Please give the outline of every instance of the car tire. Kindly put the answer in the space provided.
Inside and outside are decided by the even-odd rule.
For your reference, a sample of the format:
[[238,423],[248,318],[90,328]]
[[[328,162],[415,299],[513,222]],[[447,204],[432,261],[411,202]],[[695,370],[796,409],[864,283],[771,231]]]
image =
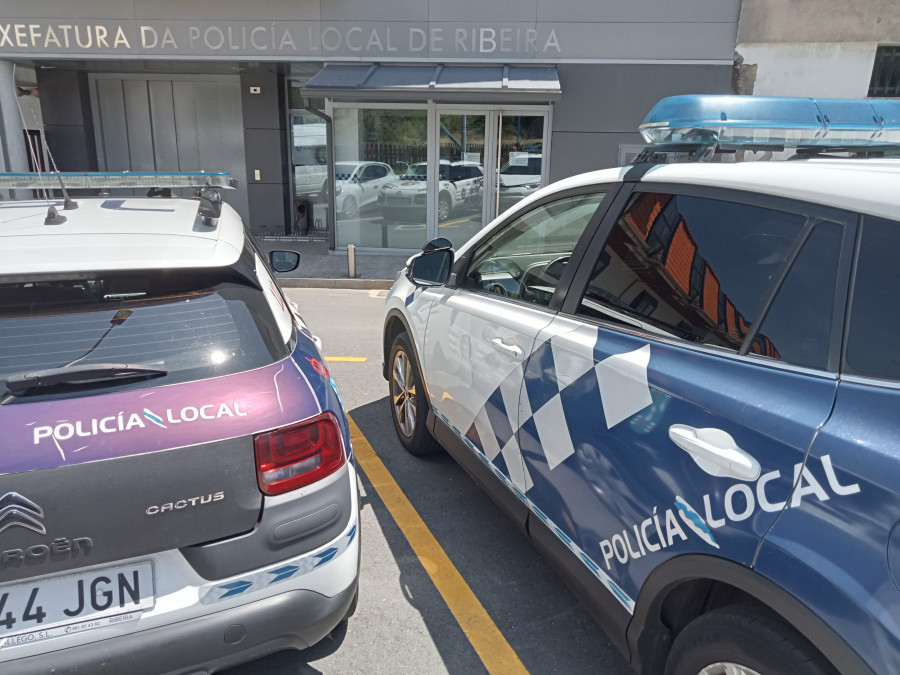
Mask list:
[[446,193],[439,195],[438,208],[438,218],[439,222],[445,221],[449,218],[452,207],[451,199]]
[[837,675],[835,671],[806,639],[779,618],[766,612],[743,606],[730,606],[711,611],[690,622],[676,638],[668,657],[665,671],[665,675],[724,675],[728,673],[743,673],[747,675]]
[[345,218],[350,219],[355,218],[358,214],[358,207],[356,199],[353,195],[345,197],[342,208],[342,214]]
[[429,407],[414,353],[407,332],[402,332],[395,337],[390,351],[389,388],[389,400],[392,418],[400,443],[410,454],[417,455],[428,454],[437,450],[439,446],[427,428],[426,423]]

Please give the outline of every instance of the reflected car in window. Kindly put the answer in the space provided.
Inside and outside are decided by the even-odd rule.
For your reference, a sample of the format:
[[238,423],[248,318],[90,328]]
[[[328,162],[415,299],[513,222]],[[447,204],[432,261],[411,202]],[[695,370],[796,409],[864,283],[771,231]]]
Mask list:
[[[473,162],[452,162],[442,159],[439,166],[438,203],[438,219],[442,222],[448,219],[453,212],[464,207],[476,209],[481,207],[483,195],[483,169],[481,165]],[[427,191],[427,163],[412,164],[397,180],[385,184],[378,199],[382,214],[386,220],[423,219],[426,207]]]
[[335,207],[341,218],[348,219],[356,218],[362,209],[376,203],[383,187],[398,178],[389,164],[378,162],[336,162],[335,167]]
[[511,152],[508,163],[502,166],[499,172],[499,212],[505,211],[526,197],[530,196],[541,187],[542,175],[542,154],[522,152]]

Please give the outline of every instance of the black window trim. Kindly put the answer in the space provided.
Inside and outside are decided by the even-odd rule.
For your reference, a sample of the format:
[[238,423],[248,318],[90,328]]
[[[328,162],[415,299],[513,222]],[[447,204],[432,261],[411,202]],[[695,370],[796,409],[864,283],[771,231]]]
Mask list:
[[[618,209],[608,209],[574,275],[559,313],[578,321],[585,321],[652,340],[721,356],[728,356],[756,364],[764,364],[787,370],[828,375],[837,379],[842,364],[846,339],[851,273],[858,245],[859,214],[848,211],[804,201],[722,187],[662,182],[625,183],[626,188],[620,191],[616,198]],[[805,217],[806,221],[788,259],[765,295],[751,325],[754,329],[746,336],[739,352],[710,345],[702,345],[674,338],[670,339],[645,331],[578,314],[578,307],[587,287],[592,272],[618,220],[634,193],[640,192],[672,194],[717,200],[786,212]],[[778,361],[747,352],[762,320],[767,314],[802,247],[817,223],[824,221],[835,223],[843,227],[843,232],[834,292],[827,364],[824,370]]]
[[[451,276],[452,284],[448,283],[447,287],[479,294],[506,301],[534,309],[555,313],[559,312],[570,286],[575,271],[579,268],[590,243],[618,197],[623,187],[621,183],[601,183],[559,191],[538,200],[524,210],[515,212],[492,228],[482,239],[455,262]],[[488,240],[525,215],[542,206],[571,197],[605,192],[605,197],[601,200],[578,241],[547,306],[543,306],[517,299],[492,294],[470,287],[465,283],[471,263],[476,251]]]
[[859,214],[855,235],[854,248],[851,263],[850,279],[847,288],[847,293],[845,303],[846,310],[844,316],[844,321],[841,328],[842,344],[840,355],[840,380],[844,382],[878,386],[889,389],[900,389],[900,379],[880,378],[875,376],[844,372],[846,365],[846,354],[848,343],[853,301],[856,285],[857,270],[862,240],[867,218],[896,222],[900,225],[898,220],[875,215]]

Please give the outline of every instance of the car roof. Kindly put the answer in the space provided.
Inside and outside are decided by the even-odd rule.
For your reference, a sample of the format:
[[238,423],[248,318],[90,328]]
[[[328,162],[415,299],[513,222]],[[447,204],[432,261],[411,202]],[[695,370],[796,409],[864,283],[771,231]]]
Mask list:
[[0,280],[5,275],[32,275],[103,270],[136,270],[141,269],[219,267],[230,265],[237,261],[243,249],[245,235],[242,220],[230,206],[223,204],[220,218],[215,226],[204,225],[198,213],[199,199],[164,198],[77,198],[78,209],[65,211],[61,201],[52,202],[66,221],[59,225],[44,225],[48,209],[48,201],[28,201],[0,203]]
[[[786,161],[758,161],[727,163],[699,162],[655,165],[640,178],[640,184],[666,183],[725,188],[805,201],[826,206],[898,220],[900,205],[900,159],[853,159],[823,158]],[[552,191],[602,182],[621,181],[630,167],[620,167],[583,174],[554,183]],[[548,194],[542,190],[536,197]]]
[[[844,210],[896,220],[900,218],[900,159],[843,159],[830,158],[786,161],[761,161],[726,163],[698,162],[654,165],[640,178],[640,184],[666,183],[708,187],[716,187],[805,201]],[[600,184],[622,182],[633,166],[624,166],[588,172],[560,180],[535,192],[512,207],[518,211],[533,203],[557,192]],[[461,255],[491,235],[500,221],[505,220],[505,213],[481,230],[458,249],[457,254]]]

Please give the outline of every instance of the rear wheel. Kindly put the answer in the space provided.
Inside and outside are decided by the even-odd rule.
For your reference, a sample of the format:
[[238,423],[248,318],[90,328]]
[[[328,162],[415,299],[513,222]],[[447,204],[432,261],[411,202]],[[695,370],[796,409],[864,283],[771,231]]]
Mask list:
[[395,337],[390,354],[390,402],[393,422],[400,442],[409,453],[416,455],[434,452],[439,446],[425,426],[429,407],[408,334],[402,332]]
[[732,606],[713,610],[689,623],[674,641],[665,670],[666,675],[832,675],[835,671],[806,639],[777,617],[748,607]]

